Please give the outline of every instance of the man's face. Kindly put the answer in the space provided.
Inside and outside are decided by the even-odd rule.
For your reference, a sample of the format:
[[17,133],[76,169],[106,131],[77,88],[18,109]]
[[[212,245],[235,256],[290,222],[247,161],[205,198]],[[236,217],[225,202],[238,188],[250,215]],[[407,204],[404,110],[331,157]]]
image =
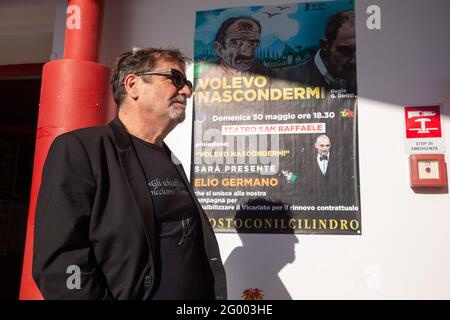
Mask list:
[[[176,124],[183,122],[185,118],[185,114],[187,99],[191,97],[192,92],[186,85],[180,89],[176,88],[169,77],[154,75],[142,76],[148,78],[148,83],[142,83],[140,98],[144,109],[154,114],[156,120],[159,120],[172,122]],[[176,62],[166,61],[162,60],[156,64],[153,70],[164,69],[176,69],[184,74],[185,74],[184,66],[183,66]]]
[[255,58],[255,54],[260,42],[260,33],[261,31],[258,26],[254,21],[246,19],[240,19],[231,24],[227,31],[227,34],[224,41],[224,45],[216,42],[215,48],[223,63],[239,71],[248,71],[253,65]]
[[336,79],[345,79],[349,80],[355,78],[356,70],[355,51],[356,45],[355,32],[354,19],[347,21],[338,29],[337,36],[334,42],[330,44],[328,58],[328,68],[331,75]]
[[319,139],[318,140],[315,145],[315,147],[317,150],[320,156],[328,155],[330,151],[331,145],[329,138],[323,137]]

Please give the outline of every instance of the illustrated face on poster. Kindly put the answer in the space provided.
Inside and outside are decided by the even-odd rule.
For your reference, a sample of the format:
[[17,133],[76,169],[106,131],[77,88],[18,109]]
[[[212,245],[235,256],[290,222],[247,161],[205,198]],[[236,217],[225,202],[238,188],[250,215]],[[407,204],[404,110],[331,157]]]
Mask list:
[[[194,161],[191,181],[214,229],[219,232],[298,233],[324,233],[361,234],[359,191],[359,176],[357,163],[356,100],[357,95],[355,54],[356,50],[354,1],[332,1],[327,2],[296,3],[279,6],[257,6],[221,9],[198,12],[196,19],[194,64]],[[322,153],[327,156],[325,162],[318,162],[317,157]]]
[[239,71],[249,71],[252,67],[256,59],[255,55],[259,45],[261,29],[259,23],[255,19],[235,17],[226,20],[222,25],[216,36],[216,40],[214,42],[214,49],[223,64],[232,70]]
[[342,79],[350,81],[356,79],[356,67],[355,52],[356,48],[355,27],[355,19],[353,11],[348,11],[339,15],[348,19],[339,26],[336,30],[335,36],[330,35],[322,39],[321,51],[323,54],[324,61],[331,76],[336,79]]

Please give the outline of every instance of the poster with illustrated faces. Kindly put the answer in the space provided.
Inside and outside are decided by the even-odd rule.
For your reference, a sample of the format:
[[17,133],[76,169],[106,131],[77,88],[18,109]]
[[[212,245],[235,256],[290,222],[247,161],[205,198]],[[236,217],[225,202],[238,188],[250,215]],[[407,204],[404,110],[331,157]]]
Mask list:
[[198,198],[216,232],[332,234],[361,235],[361,219],[358,160],[356,50],[354,1],[328,1],[324,2],[306,2],[281,5],[224,8],[197,12],[195,30],[194,65],[194,89],[193,143],[191,181]]

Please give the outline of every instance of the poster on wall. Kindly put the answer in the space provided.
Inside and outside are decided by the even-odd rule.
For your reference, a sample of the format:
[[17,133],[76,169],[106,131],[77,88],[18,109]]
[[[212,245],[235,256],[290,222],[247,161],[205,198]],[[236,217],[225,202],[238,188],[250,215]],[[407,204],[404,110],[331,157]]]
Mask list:
[[196,19],[194,61],[194,114],[191,180],[198,198],[216,232],[334,234],[361,234],[361,225],[357,139],[357,106],[355,17],[353,1],[331,1],[327,2],[308,2],[271,6],[236,7],[197,12]]

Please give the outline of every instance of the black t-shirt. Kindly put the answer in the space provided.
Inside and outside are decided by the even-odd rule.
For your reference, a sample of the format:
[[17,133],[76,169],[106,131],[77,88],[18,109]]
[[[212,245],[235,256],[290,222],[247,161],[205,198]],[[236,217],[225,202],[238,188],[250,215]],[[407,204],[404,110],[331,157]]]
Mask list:
[[209,266],[204,252],[202,231],[198,211],[193,200],[169,155],[163,148],[132,136],[133,142],[147,179],[149,190],[153,201],[155,216],[157,237],[157,248],[156,277],[152,299],[210,299],[214,297]]

